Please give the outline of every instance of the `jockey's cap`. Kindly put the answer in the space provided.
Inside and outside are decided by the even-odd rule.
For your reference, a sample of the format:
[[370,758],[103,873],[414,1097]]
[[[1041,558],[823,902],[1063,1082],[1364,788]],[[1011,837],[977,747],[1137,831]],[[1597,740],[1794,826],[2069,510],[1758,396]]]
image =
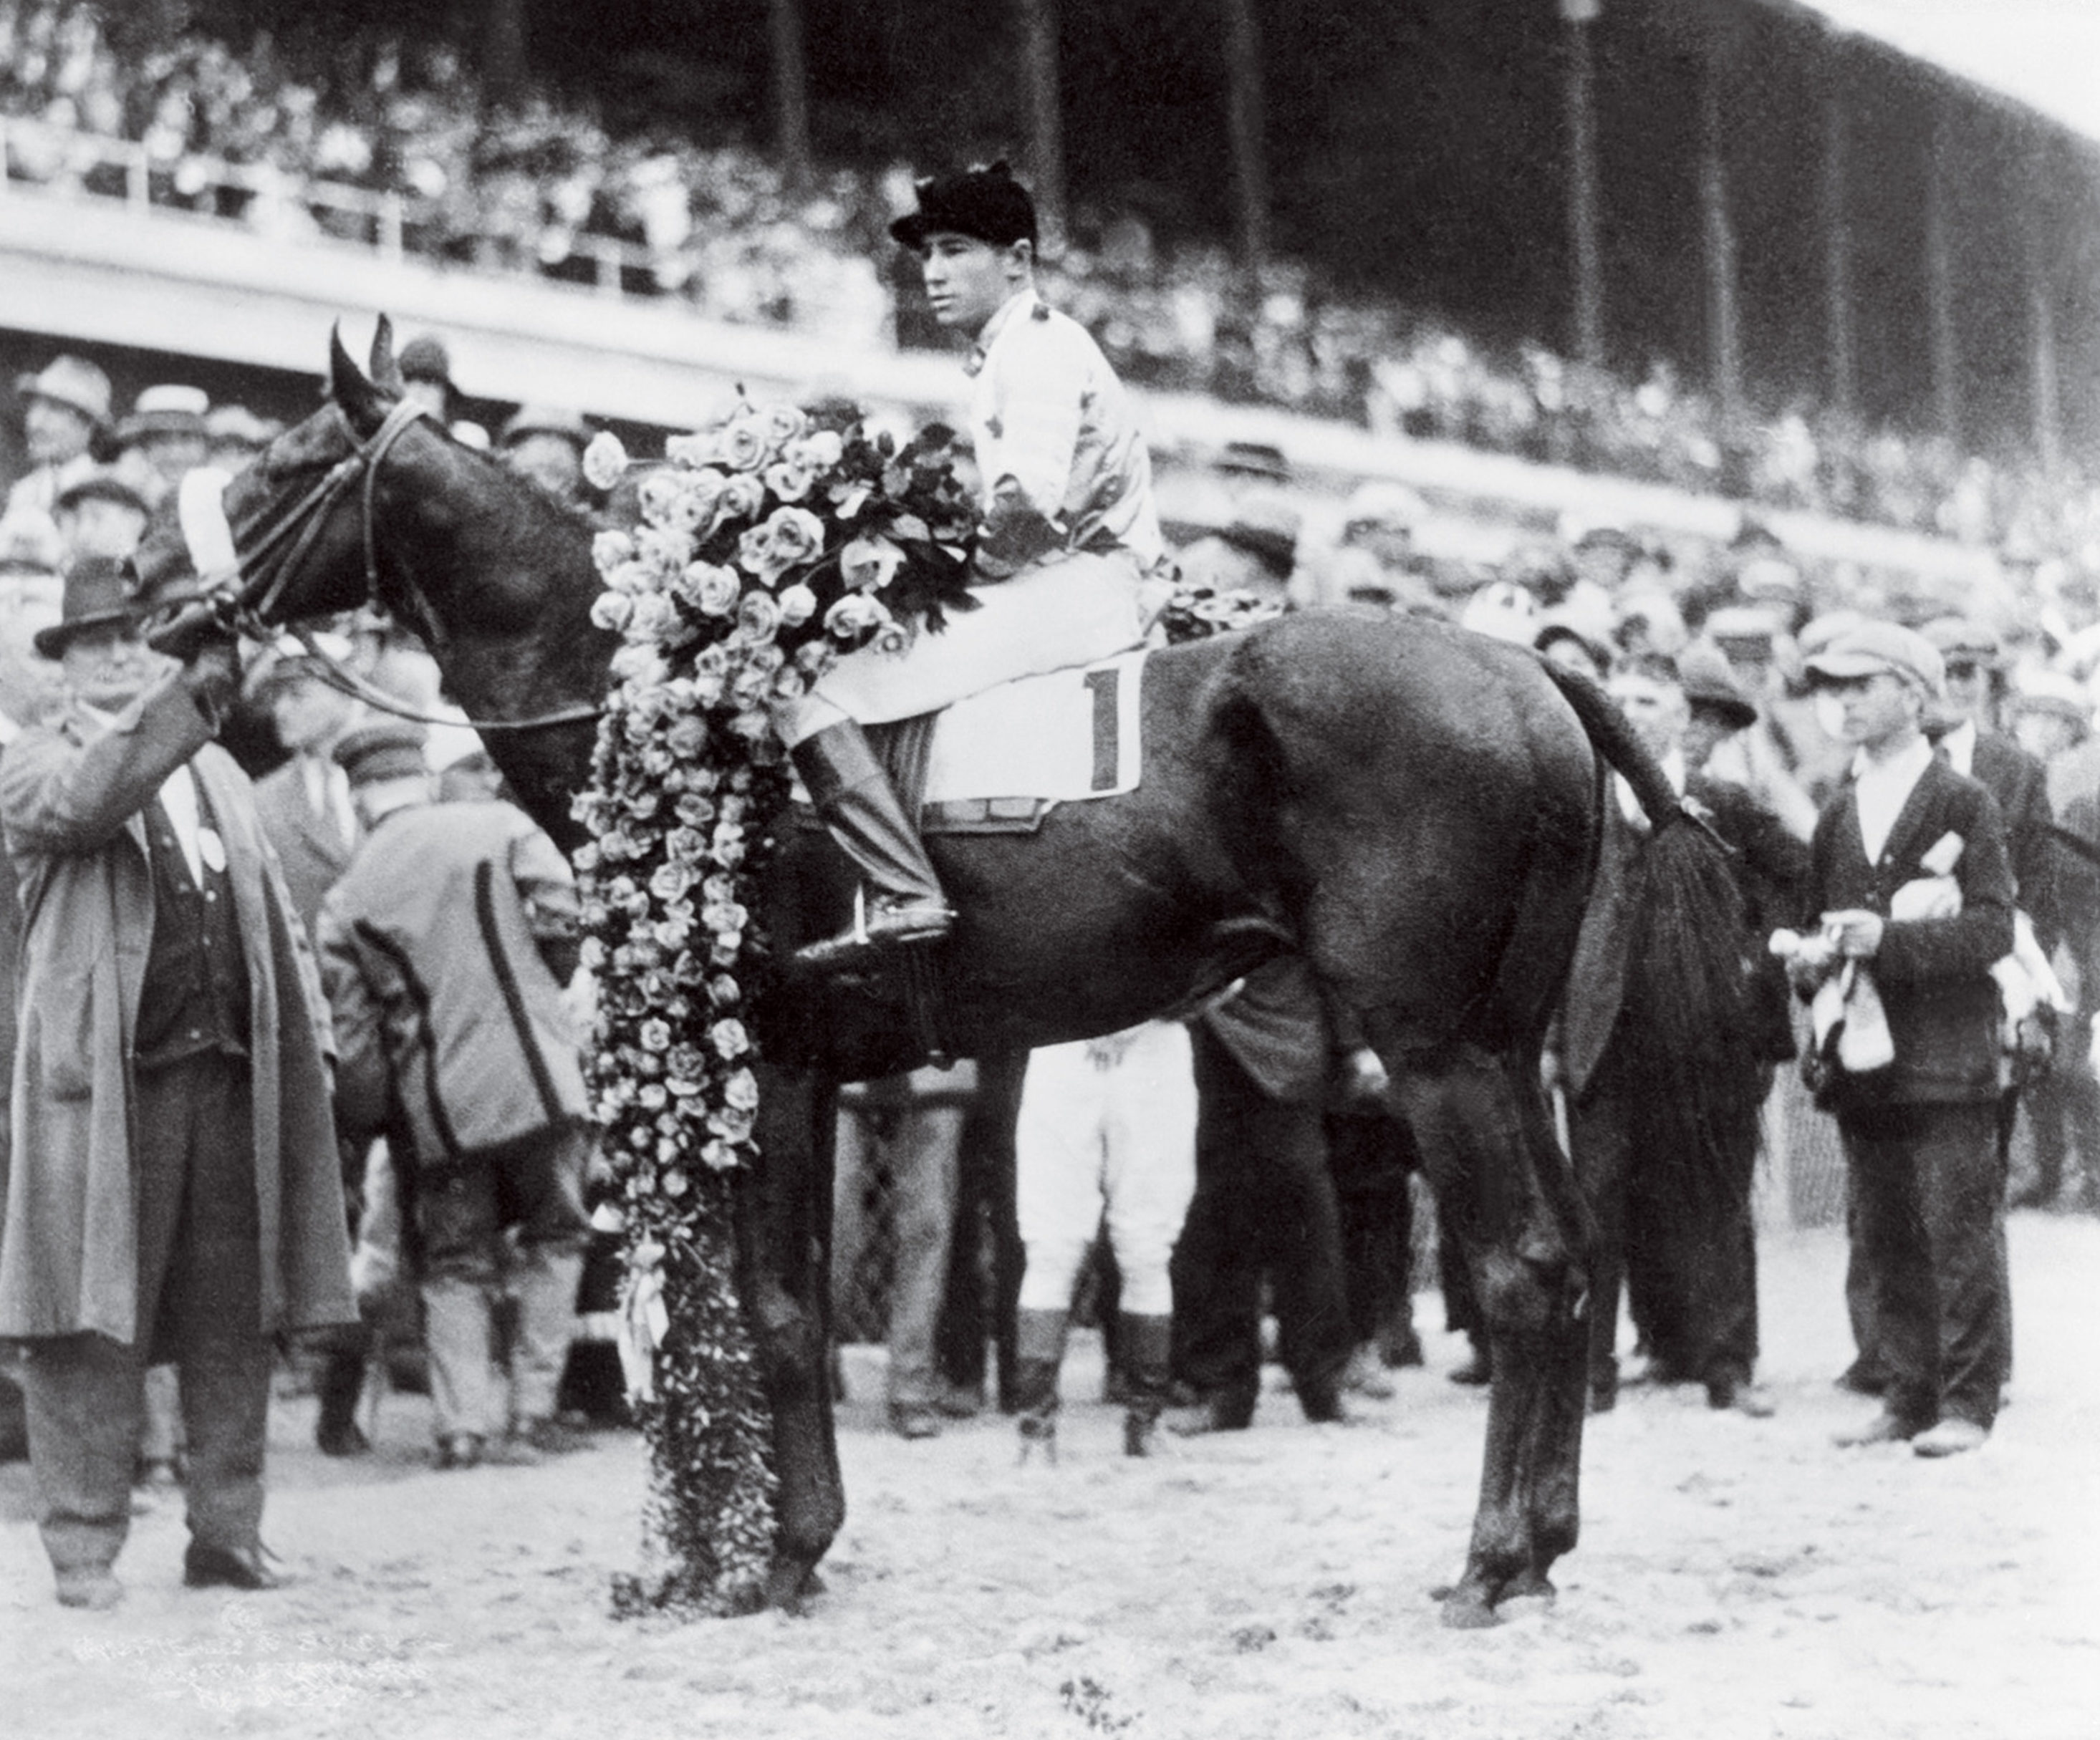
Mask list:
[[990,166],[922,180],[915,187],[918,209],[897,219],[890,227],[891,236],[905,247],[917,250],[933,232],[951,232],[1003,247],[1023,240],[1037,241],[1037,222],[1034,202],[1026,188],[1014,178],[1009,165],[1002,159]]

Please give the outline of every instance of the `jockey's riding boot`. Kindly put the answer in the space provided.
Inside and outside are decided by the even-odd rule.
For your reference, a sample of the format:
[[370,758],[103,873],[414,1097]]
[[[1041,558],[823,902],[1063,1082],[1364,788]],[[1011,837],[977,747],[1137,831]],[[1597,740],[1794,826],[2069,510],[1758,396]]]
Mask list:
[[1039,1444],[1052,1462],[1056,1460],[1057,1416],[1059,1406],[1059,1378],[1066,1333],[1067,1314],[1062,1311],[1022,1309],[1017,1313],[1014,1398],[1023,1460]]
[[950,932],[955,918],[911,820],[907,817],[859,725],[847,720],[818,732],[794,747],[790,755],[817,812],[837,843],[862,872],[868,889],[864,915],[838,935],[800,949],[793,958],[797,967],[822,970],[849,965],[873,949],[937,941]]
[[1154,1433],[1166,1403],[1169,1381],[1169,1356],[1171,1319],[1168,1315],[1123,1313],[1119,1319],[1127,1399],[1123,1438],[1124,1453],[1128,1456],[1141,1457],[1151,1455]]

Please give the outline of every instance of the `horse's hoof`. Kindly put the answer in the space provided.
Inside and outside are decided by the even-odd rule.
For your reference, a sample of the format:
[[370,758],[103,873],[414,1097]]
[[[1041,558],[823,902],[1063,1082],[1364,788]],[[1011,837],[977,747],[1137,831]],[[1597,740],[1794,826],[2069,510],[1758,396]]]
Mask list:
[[824,1592],[824,1584],[813,1566],[784,1562],[774,1565],[767,1581],[765,1606],[798,1617],[805,1610],[805,1603]]
[[1511,1579],[1503,1590],[1502,1598],[1504,1602],[1522,1599],[1537,1599],[1550,1603],[1557,1598],[1557,1588],[1548,1576],[1542,1572],[1534,1570],[1520,1573]]
[[1477,1592],[1455,1592],[1444,1602],[1440,1621],[1447,1629],[1483,1629],[1498,1626],[1503,1622],[1493,1605]]

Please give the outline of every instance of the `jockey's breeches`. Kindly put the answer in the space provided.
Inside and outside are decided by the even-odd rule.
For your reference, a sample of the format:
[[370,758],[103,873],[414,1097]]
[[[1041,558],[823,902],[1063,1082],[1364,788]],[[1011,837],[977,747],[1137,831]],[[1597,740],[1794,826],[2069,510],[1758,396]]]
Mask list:
[[1196,1102],[1189,1033],[1180,1023],[1154,1021],[1124,1036],[1121,1057],[1104,1065],[1088,1041],[1038,1048],[1029,1060],[1017,1130],[1017,1195],[1019,1226],[1027,1258],[1019,1304],[1025,1310],[1065,1311],[1082,1265],[1105,1219],[1121,1277],[1121,1311],[1138,1315],[1167,1315],[1172,1308],[1167,1266],[1194,1188]]
[[885,723],[929,712],[1013,679],[1093,663],[1140,645],[1145,630],[1140,573],[1134,557],[1118,552],[1103,555],[1075,552],[1026,570],[1005,581],[969,588],[978,610],[947,612],[941,632],[919,631],[902,652],[880,652],[871,646],[843,656],[808,696],[776,710],[783,738],[792,746],[843,716],[863,724]]

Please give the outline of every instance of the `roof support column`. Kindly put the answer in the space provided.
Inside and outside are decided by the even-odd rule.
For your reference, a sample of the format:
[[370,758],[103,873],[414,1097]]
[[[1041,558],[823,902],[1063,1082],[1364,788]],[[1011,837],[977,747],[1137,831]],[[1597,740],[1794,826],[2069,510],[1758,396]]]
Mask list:
[[1564,54],[1564,99],[1568,159],[1567,212],[1573,270],[1573,345],[1575,357],[1587,365],[1602,367],[1605,351],[1605,317],[1600,214],[1600,189],[1591,28],[1601,11],[1601,0],[1561,0]]
[[1958,446],[1962,436],[1958,375],[1959,355],[1955,308],[1952,253],[1946,166],[1951,145],[1949,114],[1945,102],[1936,103],[1928,152],[1924,242],[1930,372],[1936,421],[1940,433]]
[[1052,257],[1062,250],[1068,227],[1062,138],[1058,14],[1056,0],[1018,0],[1022,95],[1028,125],[1028,170],[1037,208],[1043,251]]
[[1737,247],[1728,196],[1725,155],[1725,118],[1722,86],[1727,64],[1718,42],[1714,42],[1704,59],[1700,92],[1699,190],[1704,233],[1710,381],[1725,415],[1732,418],[1740,412],[1742,402],[1742,366],[1737,280]]

